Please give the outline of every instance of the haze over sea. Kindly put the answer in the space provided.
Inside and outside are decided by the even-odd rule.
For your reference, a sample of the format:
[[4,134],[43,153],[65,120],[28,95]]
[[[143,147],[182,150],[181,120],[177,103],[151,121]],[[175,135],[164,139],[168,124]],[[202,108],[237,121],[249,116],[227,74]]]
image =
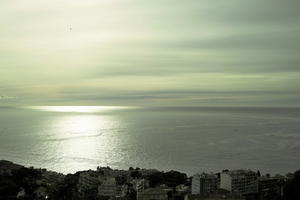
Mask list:
[[126,107],[49,107],[38,107],[17,108],[7,107],[0,107],[0,159],[5,159],[28,166],[41,167],[65,173],[74,172],[80,170],[94,169],[98,166],[109,166],[113,168],[124,169],[130,167],[155,168],[163,170],[179,170],[190,174],[205,171],[218,171],[224,169],[237,169],[241,168],[257,170],[258,169],[265,173],[283,173],[292,172],[299,168],[300,164],[300,108],[237,108],[215,107],[206,108],[196,107],[191,108],[183,107],[140,108]]

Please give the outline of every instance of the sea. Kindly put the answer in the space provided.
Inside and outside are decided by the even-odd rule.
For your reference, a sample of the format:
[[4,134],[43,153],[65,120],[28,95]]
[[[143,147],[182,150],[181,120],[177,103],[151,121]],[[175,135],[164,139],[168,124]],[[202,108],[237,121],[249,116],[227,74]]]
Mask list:
[[203,172],[218,172],[224,169],[244,169],[259,170],[263,173],[278,174],[283,174],[300,169],[300,108],[230,107],[124,107],[90,106],[41,106],[37,107],[0,107],[0,160],[8,160],[22,165],[48,169],[67,174],[82,170],[94,169],[98,166],[108,166],[115,169],[126,169],[133,167],[164,170],[177,170],[191,175]]

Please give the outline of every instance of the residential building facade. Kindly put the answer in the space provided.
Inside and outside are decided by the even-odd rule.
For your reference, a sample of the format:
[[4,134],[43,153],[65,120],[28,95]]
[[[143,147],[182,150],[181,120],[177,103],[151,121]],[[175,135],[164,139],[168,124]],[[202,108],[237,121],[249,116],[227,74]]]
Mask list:
[[206,195],[211,194],[216,192],[218,188],[218,182],[219,184],[218,176],[215,174],[211,174],[204,173],[200,174],[197,174],[193,176],[192,180],[192,184],[191,191],[193,195]]
[[250,170],[234,170],[232,171],[225,171],[221,173],[220,178],[220,188],[228,191],[234,194],[243,194],[256,193],[258,190],[258,178],[257,173]]

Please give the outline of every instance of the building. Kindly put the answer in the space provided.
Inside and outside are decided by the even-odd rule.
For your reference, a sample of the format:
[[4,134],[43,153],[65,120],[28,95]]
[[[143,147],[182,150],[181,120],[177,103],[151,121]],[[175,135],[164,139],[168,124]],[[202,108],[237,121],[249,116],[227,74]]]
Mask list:
[[240,195],[253,193],[257,193],[258,189],[258,178],[257,173],[250,170],[235,170],[231,171],[223,171],[220,176],[220,188],[228,191],[234,194],[240,194]]
[[116,198],[120,198],[124,197],[128,194],[129,190],[129,188],[127,184],[123,184],[125,185],[117,185],[116,188]]
[[140,193],[143,193],[145,188],[145,179],[135,179],[130,182],[132,184],[133,188],[136,192],[137,196],[137,200],[138,198]]
[[145,179],[135,179],[130,182],[132,184],[134,189],[138,192],[139,192],[139,193],[144,191],[145,185]]
[[98,196],[99,196],[116,197],[117,195],[117,186],[116,181],[114,177],[108,177],[110,178],[106,178],[101,181],[102,182],[101,185],[98,186]]
[[101,178],[98,172],[97,174],[95,171],[89,170],[90,171],[81,172],[79,176],[78,185],[77,183],[78,190],[79,192],[83,192],[88,190],[97,188],[97,187],[100,183]]
[[188,200],[245,200],[245,198],[243,197],[237,197],[222,195],[210,195],[209,197],[205,196],[197,195],[190,195],[188,198]]
[[187,186],[182,184],[177,186],[176,187],[176,191],[179,192],[189,192],[190,190],[189,186]]
[[168,200],[168,193],[173,191],[171,190],[173,189],[158,187],[156,188],[150,188],[146,189],[141,193],[139,194],[138,199],[139,200]]
[[64,181],[65,175],[51,171],[46,171],[46,170],[42,172],[42,178],[43,182],[47,183],[48,184],[54,184],[59,183]]
[[283,191],[284,183],[284,179],[279,177],[267,177],[263,176],[265,177],[259,177],[258,182],[258,192],[260,196],[260,199],[279,199],[283,197]]
[[200,194],[200,178],[201,178],[200,174],[195,174],[192,178],[191,190],[191,194],[193,195],[197,195]]
[[218,176],[215,174],[211,174],[203,173],[201,174],[197,174],[193,176],[192,181],[192,186],[191,191],[193,195],[207,195],[211,194],[216,193],[218,188],[219,182]]

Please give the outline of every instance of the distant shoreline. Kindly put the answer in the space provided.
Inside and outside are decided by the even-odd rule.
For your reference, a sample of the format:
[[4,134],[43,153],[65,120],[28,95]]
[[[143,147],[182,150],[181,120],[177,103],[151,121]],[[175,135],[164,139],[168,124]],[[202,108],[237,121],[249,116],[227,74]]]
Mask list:
[[[193,174],[198,174],[203,172],[212,173],[219,173],[219,171],[212,171],[210,170],[206,171],[202,171],[191,173],[187,173],[182,170],[177,170],[179,169],[174,170],[174,169],[163,170],[155,168],[142,168],[135,166],[129,167],[128,169],[124,169],[112,168],[109,166],[97,166],[96,169],[85,169],[73,172],[69,172],[67,173],[61,172],[54,170],[42,167],[38,167],[30,165],[25,165],[17,163],[12,161],[6,160],[0,160],[0,170],[2,166],[3,168],[3,163],[9,163],[9,165],[17,167],[21,167],[28,168],[36,169],[45,170],[53,172],[60,174],[66,175],[71,174],[75,174],[79,172],[90,171],[94,171],[98,168],[108,168],[112,170],[125,171],[126,171],[130,169],[134,169],[151,170],[163,172],[172,171],[177,171],[181,173],[185,174],[190,177],[191,176],[195,175]],[[265,174],[277,176],[284,176],[290,174],[295,172],[287,172],[284,174],[278,174],[280,173],[272,174],[266,172]],[[261,171],[258,169],[252,169],[247,168],[243,169],[223,169],[223,171],[226,170],[242,170]]]

